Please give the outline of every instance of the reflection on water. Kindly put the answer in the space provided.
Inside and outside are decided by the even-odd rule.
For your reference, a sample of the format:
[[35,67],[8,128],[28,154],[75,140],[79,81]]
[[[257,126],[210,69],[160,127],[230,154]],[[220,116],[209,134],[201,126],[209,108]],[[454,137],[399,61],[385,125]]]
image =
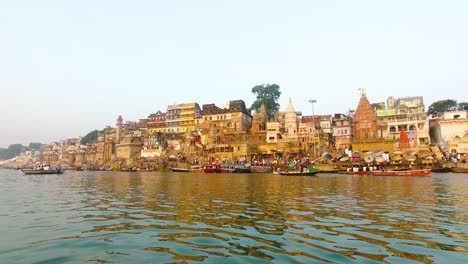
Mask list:
[[326,175],[315,177],[287,177],[270,175],[236,175],[156,173],[68,172],[63,175],[25,176],[16,171],[0,170],[0,228],[2,236],[0,243],[0,263],[80,263],[85,262],[108,263],[206,263],[300,263],[373,262],[406,263],[423,262],[468,263],[468,174],[436,174],[425,178],[403,177],[390,178],[366,176]]

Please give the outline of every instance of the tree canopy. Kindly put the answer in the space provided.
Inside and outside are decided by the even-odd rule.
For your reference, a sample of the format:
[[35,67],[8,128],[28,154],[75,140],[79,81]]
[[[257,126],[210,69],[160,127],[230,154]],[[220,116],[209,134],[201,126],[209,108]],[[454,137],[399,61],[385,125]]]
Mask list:
[[457,110],[457,100],[447,99],[445,100],[440,100],[433,103],[429,106],[427,113],[432,115],[437,114],[439,114],[445,112]]
[[258,111],[263,103],[266,108],[268,119],[272,119],[279,110],[280,104],[279,106],[278,100],[281,94],[279,85],[275,84],[264,84],[260,85],[257,85],[252,88],[251,92],[256,95],[256,99],[253,103],[251,107],[253,110]]
[[468,102],[462,102],[458,104],[458,110],[464,111],[462,110],[464,110],[468,111]]
[[81,144],[86,144],[90,143],[94,141],[96,141],[99,131],[98,130],[94,130],[90,132],[81,139]]

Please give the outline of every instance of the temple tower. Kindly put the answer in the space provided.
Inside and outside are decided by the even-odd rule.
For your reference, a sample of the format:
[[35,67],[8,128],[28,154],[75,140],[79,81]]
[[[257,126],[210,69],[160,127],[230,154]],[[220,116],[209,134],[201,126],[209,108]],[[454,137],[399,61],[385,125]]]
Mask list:
[[123,119],[121,115],[119,115],[117,120],[116,127],[116,142],[117,144],[120,143],[120,142],[122,138],[122,131],[123,123]]

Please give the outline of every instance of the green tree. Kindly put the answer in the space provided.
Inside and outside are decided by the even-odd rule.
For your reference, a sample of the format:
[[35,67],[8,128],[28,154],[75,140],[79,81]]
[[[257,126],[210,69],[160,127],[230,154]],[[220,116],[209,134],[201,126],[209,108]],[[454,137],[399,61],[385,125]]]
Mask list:
[[373,109],[382,110],[380,109],[385,109],[385,105],[382,103],[373,103],[372,106]]
[[99,131],[98,130],[94,130],[90,132],[85,136],[81,139],[81,144],[86,144],[90,143],[94,141],[96,141]]
[[28,147],[31,150],[40,150],[42,146],[42,144],[40,143],[35,142],[31,142]]
[[443,100],[437,101],[431,104],[428,109],[428,114],[439,114],[445,112],[452,111],[457,109],[457,101],[455,100],[449,99],[445,99],[447,100]]
[[468,102],[462,102],[458,104],[458,110],[464,111],[462,110],[468,110]]
[[265,104],[267,115],[269,120],[272,119],[279,110],[280,104],[279,106],[278,100],[281,94],[280,87],[276,84],[263,84],[261,85],[257,85],[252,88],[251,92],[256,95],[256,99],[251,107],[253,110],[258,111],[263,103]]

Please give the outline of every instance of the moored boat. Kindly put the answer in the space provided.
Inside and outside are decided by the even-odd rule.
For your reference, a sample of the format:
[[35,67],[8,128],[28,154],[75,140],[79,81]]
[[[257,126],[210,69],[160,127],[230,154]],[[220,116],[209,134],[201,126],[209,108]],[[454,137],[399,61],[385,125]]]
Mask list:
[[420,170],[413,170],[393,171],[373,171],[371,172],[373,176],[427,176],[431,174],[431,169],[422,169]]
[[219,170],[220,173],[232,173],[236,172],[236,170],[235,165],[229,164],[222,164]]
[[268,166],[256,165],[255,166],[251,166],[251,172],[254,173],[271,173],[273,171],[272,167]]
[[68,167],[67,170],[72,171],[83,171],[83,169],[79,166],[71,166],[73,167]]
[[454,168],[455,167],[451,168],[451,171],[455,173],[467,173],[468,175],[468,168],[464,168],[460,167]]
[[187,172],[191,171],[187,168],[178,168],[175,167],[171,168],[171,171],[174,172]]
[[235,168],[235,172],[238,173],[251,173],[251,166],[247,165],[236,165]]
[[21,170],[24,174],[31,175],[48,174],[62,174],[65,170],[61,168],[56,168],[58,169],[50,169],[46,170],[42,169],[21,169]]
[[279,172],[280,175],[287,176],[312,176],[316,175],[319,171],[317,170],[315,171],[308,171],[304,172],[296,171],[283,171]]
[[219,173],[220,171],[221,166],[219,165],[213,164],[215,165],[204,165],[202,168],[205,173]]

